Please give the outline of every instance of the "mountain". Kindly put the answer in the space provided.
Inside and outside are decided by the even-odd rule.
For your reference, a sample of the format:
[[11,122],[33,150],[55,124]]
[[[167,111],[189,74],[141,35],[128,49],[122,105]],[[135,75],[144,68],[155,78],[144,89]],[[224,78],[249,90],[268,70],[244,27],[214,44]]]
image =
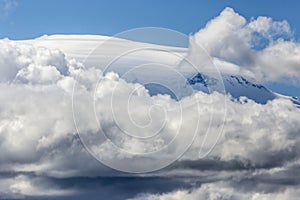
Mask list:
[[[277,95],[266,88],[262,85],[261,84],[257,84],[241,76],[231,75],[222,75],[222,76],[225,92],[229,94],[234,98],[238,99],[239,97],[244,96],[255,101],[255,102],[263,104],[267,103],[267,101],[275,99]],[[198,73],[192,77],[187,79],[187,83],[191,85],[193,89],[207,93],[209,92],[208,89],[210,87],[214,84],[219,80],[200,73]]]
[[[186,81],[179,80],[171,76],[161,82],[161,84],[144,84],[145,88],[148,89],[150,95],[164,94],[168,94],[172,99],[179,100],[184,97],[190,95],[194,92],[201,91],[205,93],[210,93],[215,90],[209,88],[214,88],[215,85],[223,84],[224,86],[225,93],[231,96],[235,100],[241,97],[246,97],[260,104],[266,104],[267,102],[277,98],[283,98],[291,100],[296,106],[300,108],[300,97],[294,97],[286,96],[272,92],[264,86],[260,84],[256,84],[254,80],[250,80],[242,76],[226,74],[221,75],[223,83],[220,83],[220,80],[211,76],[200,73],[196,73],[196,74],[186,78]],[[148,82],[142,77],[138,77],[137,73],[134,80],[139,83]],[[134,79],[132,77],[131,76],[130,80]],[[164,86],[169,86],[169,88]]]
[[[139,51],[133,52],[128,56],[122,57],[118,62],[111,66],[110,71],[117,72],[120,76],[127,75],[123,78],[129,82],[136,82],[144,85],[149,91],[149,95],[168,94],[174,99],[179,100],[184,97],[189,95],[196,91],[202,91],[209,94],[209,88],[222,84],[219,80],[211,76],[199,73],[189,73],[187,74],[176,67],[187,54],[188,48],[157,45],[106,36],[92,35],[54,35],[48,36],[46,35],[39,38],[31,40],[23,40],[18,42],[23,43],[27,43],[52,49],[59,49],[69,58],[74,58],[79,61],[83,62],[86,67],[91,67],[96,66],[103,70],[110,60],[129,49],[144,49]],[[222,77],[224,86],[226,93],[230,94],[235,99],[244,96],[258,103],[264,104],[268,101],[277,98],[284,98],[289,99],[298,107],[300,107],[300,101],[299,97],[291,97],[278,94],[271,91],[262,85],[242,76],[227,74],[223,74]],[[133,66],[142,66],[146,63],[153,63],[153,61],[159,61],[160,65],[144,67],[133,70],[131,70]],[[175,67],[170,70],[169,68],[162,69],[162,65]],[[184,75],[180,78],[177,71]],[[157,83],[148,83],[153,81]],[[177,73],[171,72],[172,70]]]

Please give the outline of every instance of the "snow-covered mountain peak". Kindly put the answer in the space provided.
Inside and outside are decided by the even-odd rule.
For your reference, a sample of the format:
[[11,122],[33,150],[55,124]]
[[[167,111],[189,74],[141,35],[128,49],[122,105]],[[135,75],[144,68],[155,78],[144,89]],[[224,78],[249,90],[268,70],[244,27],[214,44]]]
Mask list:
[[[243,96],[244,96],[255,101],[255,102],[265,104],[268,100],[272,100],[277,97],[276,96],[276,95],[260,84],[257,84],[251,81],[244,77],[235,75],[231,75],[225,74],[227,75],[222,75],[223,82],[226,93],[230,94],[233,98],[239,98]],[[208,93],[209,91],[209,87],[215,85],[218,80],[219,82],[219,80],[209,76],[199,73],[197,73],[197,74],[187,79],[188,85],[189,83],[194,90],[202,91]]]

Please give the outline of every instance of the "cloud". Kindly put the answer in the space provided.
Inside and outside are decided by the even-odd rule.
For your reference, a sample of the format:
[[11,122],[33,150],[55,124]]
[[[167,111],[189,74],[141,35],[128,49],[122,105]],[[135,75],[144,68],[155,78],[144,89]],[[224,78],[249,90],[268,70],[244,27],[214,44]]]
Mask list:
[[0,41],[2,47],[0,50],[0,63],[2,66],[0,70],[0,81],[2,82],[23,81],[40,83],[53,82],[57,80],[63,75],[67,75],[68,71],[67,64],[64,55],[61,51],[55,50],[51,50],[44,48],[35,48],[31,45],[22,44],[18,44],[15,42],[5,39]]
[[[120,198],[114,188],[121,189],[130,178],[131,187],[150,187],[149,191],[138,188],[131,193],[123,190],[122,198],[151,199],[246,199],[293,198],[299,196],[299,177],[294,173],[299,171],[300,147],[300,111],[289,99],[277,98],[262,105],[243,97],[236,100],[217,92],[206,94],[199,91],[177,101],[166,95],[149,96],[149,91],[141,84],[128,82],[116,72],[103,73],[99,69],[92,67],[87,68],[81,63],[67,57],[59,50],[6,40],[1,40],[0,57],[0,171],[2,175],[0,191],[1,198],[77,195],[81,192],[90,193],[81,185],[90,183],[93,191],[104,188],[101,192]],[[269,18],[258,18],[247,23],[245,19],[231,9],[227,8],[191,39],[192,42],[201,42],[214,57],[214,61],[233,71],[266,76],[271,80],[284,76],[298,76],[298,44],[290,40],[277,39],[278,35],[290,35],[290,29],[286,22],[275,22]],[[159,168],[161,164],[165,165],[185,154],[176,162],[168,168],[150,174],[127,174],[124,182],[124,174],[115,171],[94,159],[90,154],[120,168],[127,166],[127,170]],[[214,149],[205,157],[199,159],[199,150],[210,151],[224,122],[226,126]],[[259,50],[253,50],[253,46],[260,37],[265,38],[271,43]],[[288,66],[288,71],[270,68],[273,61]],[[196,55],[192,48],[189,57],[192,61]],[[193,141],[196,129],[196,138],[187,152],[185,150]],[[202,145],[209,126],[209,130],[206,142]],[[224,119],[224,107],[226,103],[227,115]],[[75,89],[75,97],[72,102],[72,90]],[[147,180],[151,180],[151,186],[147,185]],[[257,67],[264,62],[264,68]],[[74,116],[78,127],[74,126]],[[76,112],[73,117],[72,106]],[[162,182],[170,185],[163,187]],[[95,113],[100,121],[95,120]],[[82,143],[91,148],[86,149]],[[131,136],[142,136],[137,139]]]
[[[216,62],[221,71],[228,73],[228,69],[232,73],[232,69],[228,68],[228,65],[237,65],[240,69],[239,73],[243,75],[254,74],[257,80],[264,81],[275,81],[290,80],[288,82],[297,84],[300,76],[299,43],[295,41],[290,27],[287,21],[275,21],[271,18],[261,16],[255,19],[254,18],[247,22],[245,18],[237,13],[231,8],[227,8],[222,11],[220,15],[210,21],[203,29],[191,36],[191,46],[200,45],[206,49],[211,56],[217,61],[222,59],[222,63]],[[189,57],[194,60],[193,54],[197,56],[197,49],[191,51]],[[201,63],[194,61],[196,64],[201,65]]]
[[222,183],[204,184],[199,188],[191,190],[179,190],[169,193],[158,195],[152,194],[142,194],[130,200],[188,200],[192,199],[203,200],[209,199],[214,200],[228,199],[235,200],[257,200],[266,199],[264,200],[273,199],[280,200],[285,199],[289,199],[296,200],[300,192],[299,188],[296,187],[288,188],[281,190],[272,192],[260,193],[253,191],[239,191],[238,189],[229,186],[221,182]]

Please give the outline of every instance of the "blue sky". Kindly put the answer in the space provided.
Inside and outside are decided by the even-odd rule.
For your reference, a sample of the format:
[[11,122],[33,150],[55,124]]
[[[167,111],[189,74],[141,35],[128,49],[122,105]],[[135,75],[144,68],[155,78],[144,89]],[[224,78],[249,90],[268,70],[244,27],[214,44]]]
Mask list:
[[[0,24],[1,28],[0,33],[1,38],[6,37],[13,39],[22,39],[33,38],[44,34],[65,33],[82,33],[112,35],[133,28],[149,26],[169,28],[187,34],[198,31],[202,27],[212,18],[218,15],[225,7],[229,6],[235,9],[239,13],[249,19],[260,15],[269,16],[276,20],[281,20],[286,19],[295,31],[298,37],[300,34],[300,18],[298,17],[300,1],[294,0],[285,1],[283,0],[266,0],[262,1],[258,0],[245,1],[235,0],[191,0],[187,1],[177,0],[168,1],[154,0],[149,1],[133,0],[126,1],[118,0],[91,0],[87,1],[83,0],[62,0],[40,1],[34,0],[18,1],[14,1],[18,4],[12,8],[6,16],[1,16]],[[8,0],[0,0],[4,2]]]
[[[25,39],[34,38],[46,34],[90,34],[113,35],[129,29],[141,27],[162,27],[172,29],[187,34],[196,32],[201,28],[211,19],[218,15],[227,6],[231,7],[237,12],[248,19],[259,16],[269,16],[276,20],[287,20],[295,34],[296,41],[300,36],[300,19],[299,15],[300,1],[296,0],[289,0],[288,2],[283,0],[266,0],[262,1],[258,0],[245,1],[235,0],[195,0],[185,1],[175,0],[169,1],[153,0],[149,1],[133,0],[126,1],[118,0],[91,0],[87,1],[83,0],[51,0],[46,1],[30,0],[23,1],[13,0],[0,0],[0,38],[21,39]],[[300,91],[299,87],[271,83],[267,86],[276,91],[284,94],[300,96]]]

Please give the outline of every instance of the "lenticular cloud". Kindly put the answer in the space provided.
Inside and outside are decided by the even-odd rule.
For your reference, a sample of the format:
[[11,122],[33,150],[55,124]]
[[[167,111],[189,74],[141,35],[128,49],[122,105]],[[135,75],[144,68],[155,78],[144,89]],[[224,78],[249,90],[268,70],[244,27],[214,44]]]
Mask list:
[[[30,196],[56,196],[77,194],[84,191],[80,185],[70,186],[67,180],[84,177],[95,179],[106,176],[119,177],[114,184],[118,185],[123,175],[105,166],[129,172],[145,172],[163,168],[171,164],[167,169],[142,176],[151,177],[154,185],[157,177],[181,179],[169,188],[169,192],[153,194],[144,193],[131,195],[134,199],[229,199],[294,198],[300,194],[298,190],[299,178],[293,171],[299,171],[300,143],[300,109],[288,98],[278,97],[262,105],[244,97],[235,99],[228,95],[215,91],[209,94],[199,91],[195,91],[178,99],[173,98],[167,94],[152,95],[142,83],[137,82],[133,83],[123,78],[117,70],[105,74],[98,66],[86,66],[71,57],[68,52],[40,46],[43,42],[43,38],[36,41],[17,42],[6,39],[0,41],[0,86],[1,90],[0,101],[0,174],[10,173],[9,177],[1,176],[1,181],[6,185],[0,193],[3,198],[16,198]],[[274,22],[271,18],[260,17],[247,23],[245,19],[231,9],[227,8],[191,38],[191,42],[205,47],[215,64],[224,66],[221,73],[236,73],[259,78],[264,77],[274,80],[283,76],[294,78],[299,76],[298,43],[275,38],[280,34],[289,36],[291,32],[287,22]],[[181,50],[180,55],[199,65],[193,46],[189,49]],[[256,42],[261,39],[268,39],[268,45],[259,47]],[[155,55],[163,58],[161,52],[150,53],[148,58]],[[285,66],[289,70],[282,70],[278,63]],[[142,178],[138,175],[127,175],[131,177]],[[199,152],[204,152],[203,156],[199,159]],[[195,180],[195,174],[201,181]],[[170,60],[162,59],[166,63]]]

